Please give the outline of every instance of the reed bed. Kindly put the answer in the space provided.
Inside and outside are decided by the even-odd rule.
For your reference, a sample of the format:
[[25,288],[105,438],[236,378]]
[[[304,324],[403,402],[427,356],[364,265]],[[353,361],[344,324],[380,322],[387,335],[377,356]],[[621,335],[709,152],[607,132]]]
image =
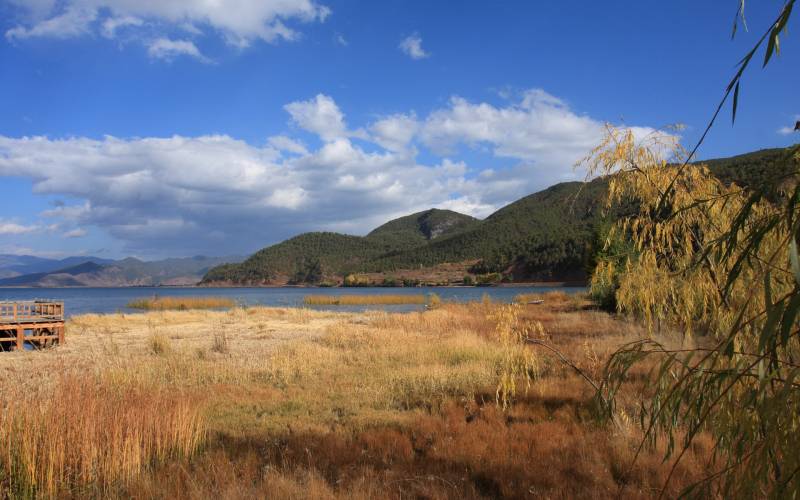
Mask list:
[[514,297],[514,302],[520,304],[545,304],[549,307],[561,310],[573,308],[578,306],[587,300],[584,294],[572,293],[572,294],[561,291],[551,291],[543,293],[533,293],[519,294]]
[[0,497],[54,497],[78,495],[105,496],[121,485],[127,484],[154,464],[190,456],[198,449],[205,435],[199,399],[161,386],[113,383],[88,374],[63,376],[48,388],[39,390],[23,383],[20,389],[5,389],[0,398],[0,481]]
[[136,299],[128,303],[127,307],[135,309],[148,310],[184,310],[207,309],[217,309],[230,308],[235,306],[235,302],[231,299],[222,297],[156,297]]
[[308,295],[304,297],[304,304],[309,305],[394,305],[417,304],[427,304],[426,296],[421,294],[413,295],[398,294],[388,295],[352,295],[341,295],[337,296],[331,295]]
[[[620,390],[618,427],[597,426],[593,412],[594,390],[570,368],[537,351],[535,379],[528,389],[522,372],[508,410],[497,408],[498,377],[511,352],[504,346],[497,311],[512,308],[519,327],[541,324],[545,332],[530,331],[557,348],[593,380],[601,376],[609,353],[622,343],[647,335],[640,327],[590,309],[565,294],[547,294],[543,306],[506,306],[487,301],[464,304],[443,303],[425,311],[397,314],[380,311],[352,313],[296,308],[234,308],[228,311],[170,311],[125,315],[86,315],[69,320],[69,344],[34,356],[13,352],[0,359],[0,498],[33,496],[147,498],[487,498],[539,496],[546,498],[647,498],[656,496],[672,464],[663,460],[665,441],[643,450],[637,464],[630,466],[641,435],[632,423],[642,393],[647,393],[647,367],[637,367]],[[713,465],[706,442],[688,452],[665,496],[678,497],[679,488],[700,479]],[[24,367],[37,369],[25,371],[31,395],[16,389]],[[65,367],[78,376],[60,381]],[[19,455],[53,457],[21,460]],[[40,390],[41,380],[56,381]],[[187,459],[201,441],[202,449]],[[48,420],[48,425],[27,425]]]

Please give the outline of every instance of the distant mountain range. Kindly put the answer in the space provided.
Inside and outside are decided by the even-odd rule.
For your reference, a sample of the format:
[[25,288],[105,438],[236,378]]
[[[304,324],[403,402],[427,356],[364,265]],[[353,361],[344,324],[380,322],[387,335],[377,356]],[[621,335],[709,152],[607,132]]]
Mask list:
[[[363,237],[326,232],[305,233],[280,243],[264,248],[242,262],[215,267],[206,274],[201,285],[277,285],[289,283],[302,284],[341,284],[349,274],[351,283],[364,284],[465,281],[466,274],[469,281],[580,281],[586,279],[599,246],[601,229],[636,206],[618,207],[608,214],[603,210],[609,180],[600,178],[587,183],[573,182],[561,183],[513,202],[483,220],[446,210],[431,209],[388,222]],[[787,173],[798,169],[788,148],[762,150],[729,158],[703,161],[720,179],[757,189],[786,178]]]
[[48,259],[30,256],[0,255],[0,287],[20,286],[35,287],[93,286],[97,287],[120,286],[146,286],[189,285],[197,284],[209,269],[220,264],[241,261],[242,257],[235,256],[225,257],[212,257],[200,256],[185,258],[173,258],[156,261],[144,261],[134,258],[115,260],[92,257],[70,257],[63,259]]

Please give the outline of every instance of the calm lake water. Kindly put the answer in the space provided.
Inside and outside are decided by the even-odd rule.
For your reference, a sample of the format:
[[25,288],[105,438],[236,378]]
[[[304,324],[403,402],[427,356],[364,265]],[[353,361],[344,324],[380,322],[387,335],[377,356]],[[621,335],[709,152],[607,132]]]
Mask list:
[[[463,287],[443,288],[429,287],[407,288],[249,288],[147,287],[101,288],[0,288],[0,300],[25,300],[42,299],[63,300],[67,316],[89,313],[137,312],[126,306],[133,299],[155,296],[217,296],[230,297],[239,304],[292,307],[303,307],[303,296],[311,294],[338,295],[351,294],[361,295],[404,294],[414,295],[436,293],[442,300],[464,302],[480,300],[485,293],[498,302],[511,302],[516,295],[523,293],[540,293],[557,290],[573,293],[585,291],[585,287],[549,287],[543,286],[521,287]],[[371,309],[383,309],[393,311],[409,311],[422,309],[417,305],[392,306],[307,306],[312,308],[348,311]]]

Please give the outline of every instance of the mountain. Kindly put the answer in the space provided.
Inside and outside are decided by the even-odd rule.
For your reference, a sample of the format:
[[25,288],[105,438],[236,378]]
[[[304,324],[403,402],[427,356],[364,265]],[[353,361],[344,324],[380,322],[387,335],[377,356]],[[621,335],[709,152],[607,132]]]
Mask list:
[[475,218],[447,210],[432,209],[390,221],[363,237],[327,232],[317,232],[305,233],[275,245],[260,250],[240,264],[230,264],[213,268],[203,279],[203,284],[269,284],[273,283],[280,284],[301,281],[297,276],[308,273],[308,267],[318,266],[323,274],[355,272],[363,269],[364,263],[401,250],[410,249],[460,233],[480,222]]
[[0,286],[60,287],[87,286],[101,287],[116,286],[195,285],[213,267],[228,262],[240,261],[241,257],[213,257],[198,256],[187,258],[174,258],[148,262],[133,258],[128,258],[117,261],[98,259],[99,263],[92,258],[73,257],[57,261],[73,265],[51,270],[52,262],[45,263],[28,261],[28,265],[40,265],[49,270],[19,275],[0,279]]
[[25,255],[0,255],[0,278],[6,278],[29,274],[50,272],[70,267],[87,262],[94,262],[98,264],[111,264],[113,260],[89,256],[79,257],[77,256],[60,259],[51,259]]
[[[312,273],[319,281],[339,281],[345,275],[353,273],[382,274],[386,276],[370,276],[379,282],[393,274],[400,278],[405,276],[404,270],[430,269],[432,275],[438,266],[450,263],[462,263],[462,267],[451,269],[451,278],[461,280],[465,274],[505,273],[515,280],[583,279],[588,244],[594,237],[594,229],[600,218],[606,183],[603,179],[589,183],[573,182],[560,184],[512,203],[482,221],[457,212],[433,209],[392,220],[361,237],[331,233],[306,233],[261,250],[240,264],[222,266],[212,269],[203,279],[202,284],[278,284],[308,281],[301,278],[311,269],[318,267],[320,272]],[[415,273],[415,280],[426,281],[425,273]]]
[[425,244],[434,240],[446,238],[469,230],[477,226],[481,222],[473,217],[448,210],[430,209],[390,221],[372,231],[365,238],[380,243],[391,249],[412,248]]
[[96,273],[104,268],[102,266],[93,262],[85,262],[85,263],[51,272],[34,273],[0,280],[1,286],[27,286],[31,284],[36,284],[39,286],[82,286],[82,281],[78,278],[82,275]]
[[[604,203],[608,186],[607,179],[599,178],[589,182],[571,182],[561,183],[513,202],[481,221],[455,212],[433,209],[390,221],[362,237],[331,233],[306,233],[261,250],[240,264],[231,264],[214,268],[203,278],[202,284],[246,284],[257,285],[329,281],[340,282],[345,274],[362,273],[367,282],[378,283],[395,279],[434,282],[461,280],[466,272],[486,281],[502,279],[512,281],[572,281],[585,279],[597,246],[599,229],[634,209],[636,205],[618,207],[605,214]],[[757,189],[781,181],[798,169],[791,153],[791,147],[758,151],[728,158],[703,161],[721,180]]]
[[588,258],[588,249],[602,216],[607,183],[603,178],[588,183],[572,182],[557,184],[545,190],[525,197],[504,207],[465,231],[416,248],[380,257],[364,264],[365,270],[371,271],[400,269],[423,266],[434,266],[445,262],[480,261],[469,270],[475,274],[503,273],[518,281],[529,280],[580,280],[585,278],[584,268]]

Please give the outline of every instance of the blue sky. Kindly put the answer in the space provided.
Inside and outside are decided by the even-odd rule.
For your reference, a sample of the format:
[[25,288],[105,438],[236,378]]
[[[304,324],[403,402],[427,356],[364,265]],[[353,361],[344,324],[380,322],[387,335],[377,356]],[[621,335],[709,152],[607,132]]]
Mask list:
[[[691,145],[708,120],[736,63],[780,9],[782,1],[747,3],[749,31],[729,40],[737,1],[609,2],[457,2],[282,0],[183,1],[163,0],[0,0],[0,207],[0,252],[46,255],[94,254],[106,257],[247,253],[305,230],[331,230],[362,234],[389,218],[435,206],[485,216],[506,203],[557,182],[582,178],[571,165],[599,140],[603,122],[635,127],[643,133],[673,123],[684,123],[683,144]],[[718,157],[797,142],[797,134],[780,133],[798,117],[798,40],[791,32],[781,40],[782,55],[762,71],[755,65],[742,84],[740,111],[734,128],[726,111],[701,151],[701,157]]]

